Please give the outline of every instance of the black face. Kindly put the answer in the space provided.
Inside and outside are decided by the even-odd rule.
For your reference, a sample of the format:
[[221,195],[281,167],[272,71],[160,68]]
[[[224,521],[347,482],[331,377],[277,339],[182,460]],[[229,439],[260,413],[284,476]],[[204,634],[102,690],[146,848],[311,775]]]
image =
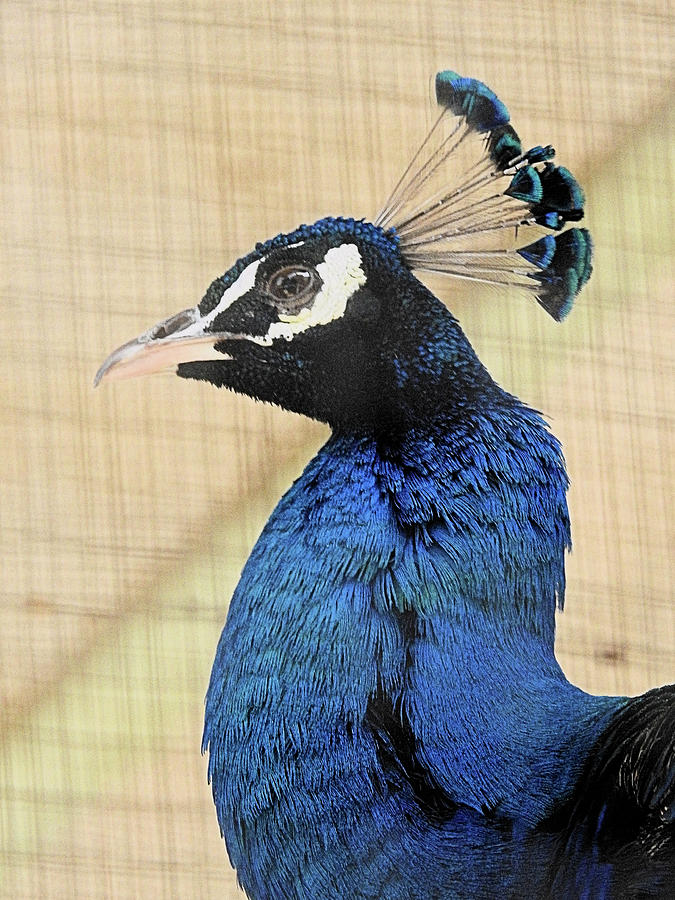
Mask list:
[[[206,332],[222,338],[213,344],[224,359],[181,363],[177,371],[181,377],[205,380],[338,426],[369,425],[389,428],[411,412],[409,405],[413,397],[417,406],[432,398],[457,361],[459,343],[469,352],[466,361],[476,363],[468,377],[480,380],[482,370],[454,319],[412,275],[400,259],[395,236],[361,221],[327,219],[261,245],[210,286],[198,309]],[[443,402],[449,400],[447,382],[443,390]]]

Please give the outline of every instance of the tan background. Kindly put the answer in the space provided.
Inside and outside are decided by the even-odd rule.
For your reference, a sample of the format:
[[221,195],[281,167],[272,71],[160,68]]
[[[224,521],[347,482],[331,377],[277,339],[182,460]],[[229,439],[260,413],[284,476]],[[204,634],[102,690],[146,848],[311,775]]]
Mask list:
[[256,241],[324,214],[374,215],[430,120],[429,79],[438,68],[451,68],[486,80],[507,103],[525,143],[552,142],[588,190],[588,219],[597,244],[596,272],[568,322],[558,328],[523,298],[501,299],[440,279],[429,282],[460,317],[485,362],[502,384],[547,413],[566,447],[576,550],[570,560],[567,610],[560,620],[558,651],[569,676],[591,692],[637,692],[674,679],[675,622],[670,596],[672,523],[673,165],[672,64],[673,26],[668,2],[484,2],[218,2],[173,0],[3,0],[0,4],[0,288],[1,516],[0,689],[0,891],[6,897],[237,897],[237,889],[221,843],[199,750],[203,696],[230,592],[255,536],[279,495],[326,435],[323,428],[282,412],[169,375],[92,391],[92,375],[109,350],[160,318],[197,301],[208,283]]

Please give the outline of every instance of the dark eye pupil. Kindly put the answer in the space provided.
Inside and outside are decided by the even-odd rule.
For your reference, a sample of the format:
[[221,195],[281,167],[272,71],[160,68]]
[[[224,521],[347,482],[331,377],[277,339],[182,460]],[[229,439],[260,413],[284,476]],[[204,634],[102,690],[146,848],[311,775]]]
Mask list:
[[312,279],[310,272],[306,270],[294,270],[290,272],[282,272],[275,275],[271,282],[270,286],[273,294],[276,298],[284,300],[295,299],[302,295],[306,289],[310,286]]

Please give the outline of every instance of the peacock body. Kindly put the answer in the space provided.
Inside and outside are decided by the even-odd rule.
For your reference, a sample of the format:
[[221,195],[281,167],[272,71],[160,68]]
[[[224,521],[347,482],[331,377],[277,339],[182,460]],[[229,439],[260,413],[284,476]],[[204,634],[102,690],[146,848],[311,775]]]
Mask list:
[[[96,378],[137,374],[173,365],[180,376],[214,383],[328,423],[333,435],[278,504],[245,565],[218,647],[207,696],[204,739],[218,820],[242,887],[254,900],[325,900],[348,897],[411,900],[481,897],[675,897],[675,688],[665,687],[637,698],[591,696],[568,683],[554,656],[555,613],[565,597],[564,556],[571,542],[562,451],[540,415],[500,388],[482,365],[453,315],[412,273],[422,268],[526,291],[556,320],[563,318],[591,271],[591,240],[585,228],[565,227],[583,216],[583,192],[568,170],[554,165],[551,146],[524,151],[502,102],[482,83],[443,71],[436,78],[439,117],[375,223],[330,217],[260,244],[212,284],[199,305],[166,320],[111,355]],[[478,161],[464,168],[456,162],[467,149]],[[451,185],[446,172],[451,163],[461,173]]]

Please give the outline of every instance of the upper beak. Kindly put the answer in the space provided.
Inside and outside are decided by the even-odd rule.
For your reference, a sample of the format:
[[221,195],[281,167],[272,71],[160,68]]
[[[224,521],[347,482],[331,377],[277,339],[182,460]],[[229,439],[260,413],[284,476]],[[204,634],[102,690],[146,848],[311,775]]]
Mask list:
[[98,370],[94,380],[95,387],[104,379],[113,380],[154,373],[165,369],[174,368],[180,363],[213,360],[223,361],[231,358],[226,354],[215,351],[214,344],[227,339],[240,339],[242,335],[204,332],[199,309],[195,307],[183,311],[160,322],[138,337],[124,344],[111,353]]

